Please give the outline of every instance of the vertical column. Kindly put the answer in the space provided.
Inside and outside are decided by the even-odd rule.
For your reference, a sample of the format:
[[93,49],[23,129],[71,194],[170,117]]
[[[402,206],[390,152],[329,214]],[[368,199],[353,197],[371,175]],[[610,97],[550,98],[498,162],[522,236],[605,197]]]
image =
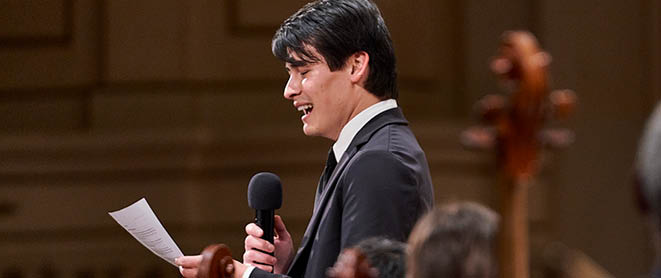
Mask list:
[[555,157],[560,162],[555,165],[557,172],[549,189],[550,228],[556,239],[569,246],[584,252],[616,277],[633,277],[640,273],[645,273],[650,260],[645,253],[645,246],[649,244],[640,216],[636,213],[631,190],[630,171],[645,112],[645,92],[649,82],[644,77],[644,69],[649,59],[642,50],[645,33],[641,27],[647,23],[644,1],[591,0],[585,1],[559,0],[540,0],[540,27],[545,47],[554,58],[551,66],[552,86],[573,88],[579,97],[577,116],[571,123],[576,133],[576,142],[566,153]]

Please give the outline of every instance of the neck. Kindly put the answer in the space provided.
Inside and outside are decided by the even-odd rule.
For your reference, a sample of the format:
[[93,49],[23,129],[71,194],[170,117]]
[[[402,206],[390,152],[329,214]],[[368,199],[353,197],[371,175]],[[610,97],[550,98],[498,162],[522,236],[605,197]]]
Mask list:
[[360,94],[360,98],[359,98],[353,111],[350,116],[345,123],[345,125],[352,119],[357,115],[364,110],[377,103],[381,101],[381,99],[380,99],[373,94],[363,89],[362,91],[358,92]]
[[357,94],[357,99],[354,103],[352,111],[343,122],[342,125],[332,137],[328,137],[333,141],[337,141],[340,133],[345,126],[354,118],[360,113],[371,106],[381,101],[380,99],[371,93],[361,88],[361,90],[353,92]]

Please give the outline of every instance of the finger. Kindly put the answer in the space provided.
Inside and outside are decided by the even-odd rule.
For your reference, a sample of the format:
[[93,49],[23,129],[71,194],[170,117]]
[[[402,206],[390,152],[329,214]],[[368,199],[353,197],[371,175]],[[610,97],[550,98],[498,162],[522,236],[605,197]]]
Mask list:
[[197,277],[198,269],[196,268],[184,268],[179,272],[181,273],[183,277],[189,278],[193,278]]
[[244,245],[246,251],[250,250],[255,249],[261,250],[267,252],[274,252],[275,248],[274,245],[267,241],[263,239],[252,236],[247,236],[245,240]]
[[256,237],[260,237],[263,235],[263,231],[259,226],[254,223],[249,223],[251,224],[246,225],[245,230],[248,235],[251,235]]
[[185,268],[189,268],[198,267],[200,264],[202,260],[202,256],[201,255],[198,255],[194,256],[183,256],[175,259],[175,264],[182,266]]
[[258,266],[259,264],[268,265],[275,265],[277,261],[277,260],[274,256],[255,250],[247,250],[243,255],[243,261],[246,263],[253,264],[251,265]]
[[286,234],[288,234],[288,232],[285,225],[283,220],[282,219],[279,215],[275,215],[274,218],[274,227],[275,231],[278,236],[282,236]]
[[235,274],[231,277],[244,277],[246,271],[248,267],[248,264],[245,264],[233,259],[234,273]]
[[271,272],[273,268],[273,267],[269,265],[253,264],[254,267],[255,265],[255,267],[263,270],[267,272]]

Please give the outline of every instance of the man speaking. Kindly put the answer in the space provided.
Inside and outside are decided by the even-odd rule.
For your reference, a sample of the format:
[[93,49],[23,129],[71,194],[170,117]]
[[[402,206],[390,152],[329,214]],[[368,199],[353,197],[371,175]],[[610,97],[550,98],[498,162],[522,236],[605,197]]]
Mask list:
[[[284,95],[302,115],[303,131],[307,136],[321,136],[334,141],[316,191],[313,213],[297,253],[281,218],[275,217],[275,244],[261,239],[263,232],[256,224],[246,225],[244,264],[235,261],[235,277],[271,277],[285,275],[292,277],[325,277],[326,270],[334,264],[341,250],[367,238],[377,236],[405,241],[418,218],[433,206],[433,188],[425,156],[396,102],[398,95],[394,52],[389,32],[377,6],[369,0],[320,0],[306,5],[286,20],[275,33],[272,43],[272,53],[284,62],[289,78],[284,90]],[[186,277],[194,277],[201,257],[181,257],[177,262],[184,267],[182,274]]]

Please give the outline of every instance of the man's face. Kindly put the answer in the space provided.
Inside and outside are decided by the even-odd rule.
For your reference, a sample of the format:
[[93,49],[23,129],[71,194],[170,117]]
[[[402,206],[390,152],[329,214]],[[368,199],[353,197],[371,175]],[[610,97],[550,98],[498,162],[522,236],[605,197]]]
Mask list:
[[[331,72],[326,62],[316,50],[312,48],[312,52],[321,62],[297,66],[286,62],[285,66],[289,74],[289,79],[284,90],[284,98],[292,100],[295,108],[302,113],[303,131],[307,136],[322,136],[335,141],[344,125],[352,118],[358,101],[357,94],[351,92],[352,84],[350,78],[351,70],[347,65],[337,71]],[[298,60],[301,58],[293,52],[291,56]]]

